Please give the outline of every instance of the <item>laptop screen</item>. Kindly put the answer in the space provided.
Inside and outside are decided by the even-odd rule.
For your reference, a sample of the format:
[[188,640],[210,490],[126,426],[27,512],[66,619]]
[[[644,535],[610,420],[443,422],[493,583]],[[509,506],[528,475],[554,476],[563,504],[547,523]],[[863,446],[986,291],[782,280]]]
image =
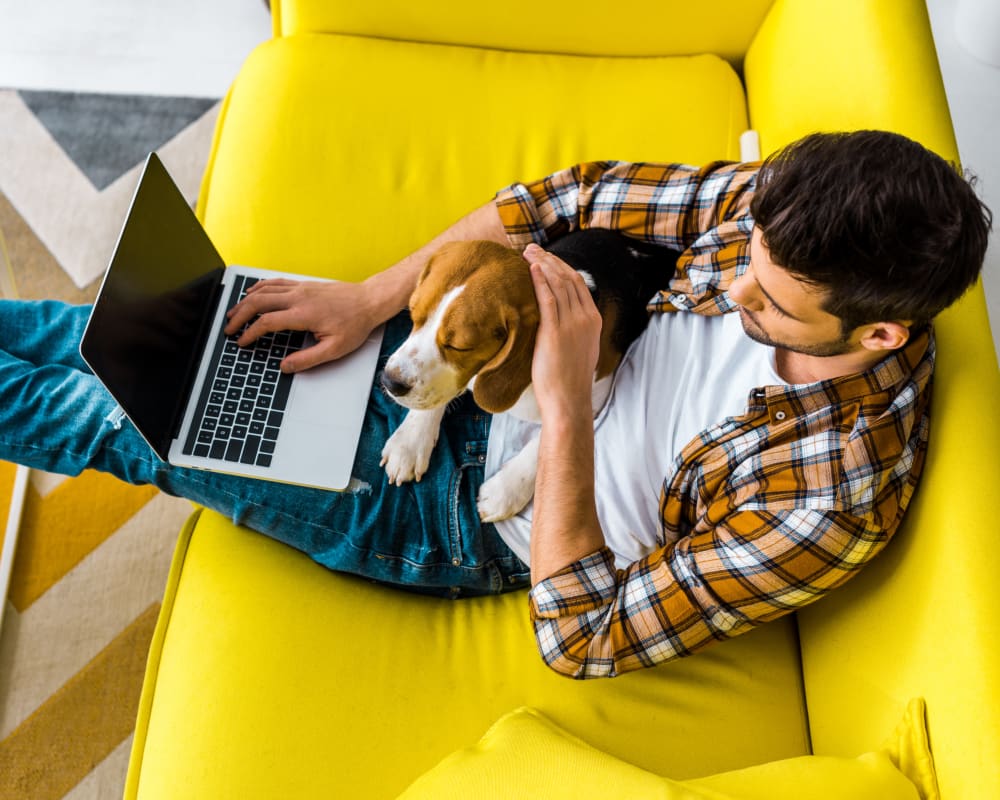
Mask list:
[[81,345],[81,354],[160,457],[165,460],[193,379],[205,334],[217,303],[224,264],[195,215],[155,154],[149,156]]

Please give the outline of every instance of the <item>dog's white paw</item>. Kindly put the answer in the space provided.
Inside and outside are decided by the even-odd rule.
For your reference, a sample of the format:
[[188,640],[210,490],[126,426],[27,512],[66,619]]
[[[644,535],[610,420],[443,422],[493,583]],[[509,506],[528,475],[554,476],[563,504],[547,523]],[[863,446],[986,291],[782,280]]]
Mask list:
[[442,412],[433,411],[410,411],[400,426],[387,441],[382,451],[380,466],[384,467],[390,483],[398,486],[409,481],[419,481],[428,469],[432,452],[437,440]]
[[510,518],[519,512],[531,501],[534,491],[534,475],[514,474],[518,471],[501,469],[496,475],[484,482],[480,489],[477,501],[477,509],[482,522],[494,522]]

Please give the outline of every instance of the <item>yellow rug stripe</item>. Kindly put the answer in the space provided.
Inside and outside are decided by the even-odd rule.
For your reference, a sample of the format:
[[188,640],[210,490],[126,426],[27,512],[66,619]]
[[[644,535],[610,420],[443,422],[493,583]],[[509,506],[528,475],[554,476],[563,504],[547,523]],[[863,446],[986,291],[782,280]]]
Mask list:
[[46,800],[61,798],[81,781],[133,732],[147,655],[160,607],[155,602],[100,653],[92,662],[45,702],[36,712],[0,743],[0,798],[19,797]]
[[[7,524],[8,517],[10,510],[10,502],[16,471],[16,466],[8,462],[0,461],[0,550],[2,550]],[[0,602],[3,602],[3,598],[0,598]]]
[[15,608],[22,612],[121,526],[156,495],[156,488],[129,486],[104,473],[86,471],[79,476],[64,483],[43,498],[29,485],[23,513],[9,596]]

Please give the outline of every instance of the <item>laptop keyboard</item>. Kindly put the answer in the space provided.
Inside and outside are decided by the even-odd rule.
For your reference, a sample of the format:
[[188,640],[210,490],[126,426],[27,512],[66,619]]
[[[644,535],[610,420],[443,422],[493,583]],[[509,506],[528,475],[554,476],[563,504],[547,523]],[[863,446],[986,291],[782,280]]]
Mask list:
[[[294,376],[280,372],[280,362],[286,355],[304,347],[305,332],[284,331],[263,336],[250,346],[242,348],[235,343],[241,333],[229,337],[220,332],[213,351],[207,379],[198,402],[188,437],[182,450],[183,454],[269,468],[273,458]],[[240,276],[233,286],[226,310],[235,306],[257,279]]]

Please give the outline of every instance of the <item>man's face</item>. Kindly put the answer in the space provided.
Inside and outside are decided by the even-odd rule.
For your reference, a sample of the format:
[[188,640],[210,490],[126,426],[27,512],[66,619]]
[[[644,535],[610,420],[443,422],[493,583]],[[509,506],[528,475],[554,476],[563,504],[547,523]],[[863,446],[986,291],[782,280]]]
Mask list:
[[746,272],[731,285],[729,295],[738,305],[744,331],[753,341],[807,355],[824,357],[841,355],[858,350],[859,344],[850,333],[845,336],[838,318],[822,309],[824,297],[822,292],[771,261],[760,228],[754,228],[750,245],[750,264]]

